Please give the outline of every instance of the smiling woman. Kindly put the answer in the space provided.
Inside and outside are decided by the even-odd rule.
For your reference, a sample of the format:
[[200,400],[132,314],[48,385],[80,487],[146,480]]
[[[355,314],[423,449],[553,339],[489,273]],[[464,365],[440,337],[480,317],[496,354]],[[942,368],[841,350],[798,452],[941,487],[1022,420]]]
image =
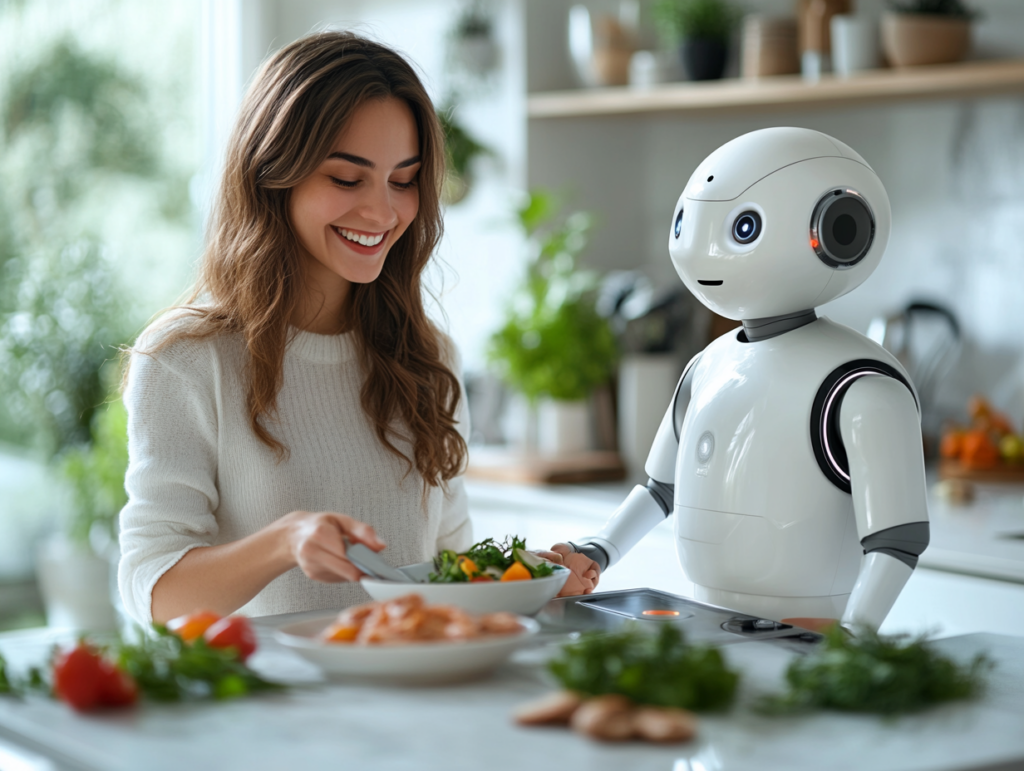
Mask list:
[[461,475],[466,459],[467,412],[458,377],[458,353],[423,311],[421,276],[442,233],[439,194],[443,171],[443,144],[436,113],[411,66],[390,49],[347,33],[329,32],[304,37],[275,54],[254,78],[232,136],[199,281],[191,299],[144,332],[132,353],[124,397],[129,417],[128,503],[122,514],[119,584],[126,609],[140,622],[160,621],[205,608],[223,615],[237,610],[252,615],[341,608],[367,599],[355,582],[361,573],[346,557],[346,543],[361,542],[395,566],[426,561],[441,549],[464,549],[472,539]]

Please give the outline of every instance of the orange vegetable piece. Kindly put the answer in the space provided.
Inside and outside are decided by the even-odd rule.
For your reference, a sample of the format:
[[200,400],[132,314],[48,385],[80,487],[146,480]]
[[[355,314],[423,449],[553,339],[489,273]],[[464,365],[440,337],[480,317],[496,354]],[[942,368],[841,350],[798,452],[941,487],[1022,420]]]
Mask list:
[[472,577],[470,580],[471,583],[482,582],[489,583],[497,580],[490,575],[482,574]]
[[323,639],[328,642],[345,643],[353,642],[359,634],[361,626],[341,623],[335,623],[323,632]]
[[999,449],[986,432],[971,430],[964,435],[961,460],[966,467],[973,469],[987,469],[995,467],[999,463],[1000,457]]
[[963,450],[964,438],[964,432],[960,431],[951,431],[944,434],[942,437],[939,448],[941,457],[949,459],[955,459],[959,458]]
[[458,563],[460,568],[467,576],[471,578],[475,575],[480,572],[474,561],[464,555],[458,557]]
[[514,562],[503,574],[500,581],[509,581],[528,580],[532,578],[532,574],[525,566],[518,562]]
[[211,611],[200,611],[173,619],[167,623],[167,628],[176,634],[184,641],[190,643],[203,636],[207,629],[220,620],[221,616]]

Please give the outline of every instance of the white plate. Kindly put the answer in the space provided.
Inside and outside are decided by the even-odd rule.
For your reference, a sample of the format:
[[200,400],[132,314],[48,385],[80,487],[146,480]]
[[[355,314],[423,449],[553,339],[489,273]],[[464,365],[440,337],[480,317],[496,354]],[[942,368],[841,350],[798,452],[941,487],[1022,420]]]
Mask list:
[[[428,604],[441,604],[456,605],[472,613],[486,613],[503,611],[523,615],[534,615],[561,590],[570,573],[569,569],[561,566],[554,566],[554,573],[550,576],[519,581],[464,583],[398,583],[366,577],[361,579],[361,585],[374,600],[387,600],[410,593],[420,594]],[[414,578],[426,581],[428,574],[434,570],[433,562],[425,562],[400,568]]]
[[494,635],[472,640],[382,645],[362,645],[323,642],[319,638],[320,633],[337,618],[337,613],[288,625],[274,631],[277,641],[323,669],[325,673],[381,682],[418,684],[455,681],[480,676],[493,670],[539,631],[539,623],[523,616],[518,619],[523,628],[518,634]]

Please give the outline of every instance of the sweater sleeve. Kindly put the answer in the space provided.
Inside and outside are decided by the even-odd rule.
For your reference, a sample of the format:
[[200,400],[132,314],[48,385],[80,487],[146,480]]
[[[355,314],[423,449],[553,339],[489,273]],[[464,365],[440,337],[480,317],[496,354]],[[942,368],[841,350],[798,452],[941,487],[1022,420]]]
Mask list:
[[[461,552],[473,544],[472,523],[469,516],[468,497],[465,489],[464,476],[460,474],[449,481],[448,490],[442,505],[442,517],[435,553],[447,548]],[[449,364],[459,383],[460,395],[457,411],[457,429],[468,445],[470,434],[470,417],[465,386],[463,381],[461,357],[453,341],[446,339]]]
[[219,529],[214,515],[219,499],[216,483],[217,463],[217,418],[212,347],[199,344],[180,344],[154,355],[133,353],[124,398],[128,414],[129,463],[125,484],[129,499],[120,516],[121,555],[118,572],[119,589],[127,613],[144,626],[152,622],[152,592],[156,582],[192,548],[211,545]]

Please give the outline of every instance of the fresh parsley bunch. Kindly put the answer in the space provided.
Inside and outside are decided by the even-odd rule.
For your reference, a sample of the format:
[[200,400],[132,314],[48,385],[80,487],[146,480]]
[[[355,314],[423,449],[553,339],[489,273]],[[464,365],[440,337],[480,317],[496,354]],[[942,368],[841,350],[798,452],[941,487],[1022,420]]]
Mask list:
[[984,688],[985,674],[994,664],[982,653],[963,666],[937,652],[920,637],[907,641],[905,636],[882,636],[868,629],[859,630],[857,637],[852,637],[835,624],[825,634],[825,640],[817,651],[794,660],[787,669],[788,692],[765,699],[760,706],[767,713],[785,713],[820,708],[857,712],[892,714],[917,711],[942,702],[970,698],[979,695]]
[[727,708],[733,701],[740,676],[727,667],[718,648],[688,645],[678,627],[664,624],[656,634],[645,633],[635,625],[615,633],[585,632],[578,640],[563,647],[561,656],[548,664],[549,670],[564,688],[591,696],[606,694],[622,694],[636,703],[696,710],[714,710]]

